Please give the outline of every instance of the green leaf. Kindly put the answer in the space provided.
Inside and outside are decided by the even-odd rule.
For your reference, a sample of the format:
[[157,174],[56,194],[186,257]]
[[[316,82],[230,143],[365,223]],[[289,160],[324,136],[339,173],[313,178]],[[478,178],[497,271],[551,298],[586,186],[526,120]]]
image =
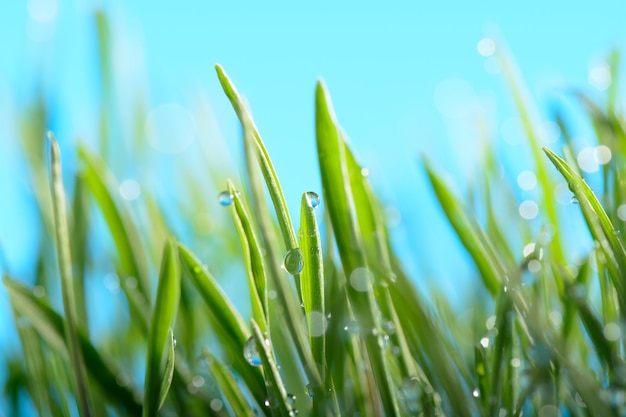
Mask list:
[[253,316],[261,328],[263,332],[267,332],[269,325],[269,317],[267,307],[267,282],[266,273],[258,240],[252,226],[249,216],[239,195],[239,193],[235,188],[233,183],[229,180],[228,185],[228,191],[232,197],[231,210],[239,236],[241,241],[248,279]]
[[[111,192],[113,180],[103,161],[87,151],[84,147],[79,147],[78,152],[79,158],[84,163],[83,179],[99,206],[101,210],[115,243],[120,261],[122,272],[128,276],[136,278],[138,282],[139,292],[143,297],[135,301],[130,296],[128,301],[139,303],[136,307],[141,314],[145,314],[148,308],[150,292],[150,287],[145,258],[141,246],[138,233],[134,225],[119,207]],[[120,281],[124,285],[125,279]]]
[[505,278],[505,269],[494,248],[484,233],[477,221],[469,212],[462,202],[453,194],[443,180],[435,172],[428,161],[424,158],[423,163],[429,179],[439,203],[463,245],[473,258],[485,286],[492,296],[496,295]]
[[622,316],[626,315],[626,289],[623,283],[623,278],[626,274],[626,251],[621,241],[618,237],[616,230],[602,206],[587,183],[561,158],[547,148],[542,148],[547,156],[568,183],[570,188],[578,202],[586,223],[593,238],[598,244],[605,258],[607,269],[617,292],[620,303]]
[[267,400],[272,411],[272,414],[278,413],[278,415],[285,416],[293,415],[293,407],[289,404],[288,395],[272,353],[269,339],[266,339],[257,323],[252,318],[251,323],[252,332],[258,354],[259,354],[265,377],[268,392],[268,396]]
[[242,318],[223,292],[215,280],[189,248],[178,242],[178,249],[182,265],[186,273],[211,313],[215,318],[214,323],[219,336],[220,344],[228,351],[233,352],[233,365],[241,376],[252,393],[256,401],[262,404],[265,398],[265,385],[261,374],[258,369],[250,366],[244,358],[243,353],[244,346],[251,334]]
[[62,180],[60,150],[57,142],[53,134],[49,131],[48,135],[50,142],[51,186],[55,235],[64,311],[67,324],[65,328],[65,338],[71,364],[70,368],[73,374],[78,408],[81,415],[90,417],[91,413],[88,382],[85,371],[85,365],[80,346],[78,334],[77,303],[74,291],[74,284],[72,271],[71,250],[67,220],[65,189]]
[[303,269],[301,275],[301,289],[304,308],[307,315],[307,322],[309,330],[309,341],[314,359],[319,368],[320,375],[324,376],[325,356],[325,333],[326,319],[324,297],[324,275],[320,236],[315,215],[315,209],[311,203],[313,197],[308,193],[302,194],[299,237],[299,245],[303,258]]
[[175,350],[176,340],[174,337],[172,329],[170,327],[169,331],[169,335],[167,347],[167,356],[165,368],[163,374],[161,378],[162,382],[160,389],[160,395],[158,409],[160,410],[162,406],[165,401],[168,392],[172,382],[175,366]]
[[[28,318],[40,337],[55,351],[67,354],[67,350],[64,337],[65,329],[65,323],[62,317],[41,299],[34,297],[32,289],[6,276],[2,279],[10,297],[11,303],[17,314]],[[102,356],[85,335],[79,332],[79,340],[88,374],[97,384],[111,405],[124,408],[130,415],[140,415],[142,406],[135,400],[135,394],[127,387],[117,384],[117,377],[119,370],[112,368],[110,360]]]
[[245,396],[231,372],[210,353],[206,348],[202,348],[202,353],[206,360],[210,373],[216,382],[225,398],[228,405],[235,416],[257,417],[248,403]]
[[180,295],[180,274],[179,261],[176,241],[172,237],[166,242],[163,252],[155,305],[153,311],[147,349],[144,390],[143,417],[155,416],[159,408],[159,404],[162,393],[161,388],[163,384],[162,379],[165,367],[163,362],[169,334],[173,325],[178,306]]

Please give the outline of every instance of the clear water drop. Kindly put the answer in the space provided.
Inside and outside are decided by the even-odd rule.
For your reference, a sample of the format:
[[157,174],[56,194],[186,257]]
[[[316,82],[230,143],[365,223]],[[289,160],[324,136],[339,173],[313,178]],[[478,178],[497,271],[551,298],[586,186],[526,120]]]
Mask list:
[[271,405],[269,400],[267,398],[264,402],[264,406],[266,407],[270,407],[270,405]]
[[288,405],[292,406],[295,405],[296,400],[296,396],[293,394],[288,393],[287,396],[287,401]]
[[309,205],[313,208],[315,208],[319,206],[320,202],[320,198],[318,194],[314,192],[308,191],[310,192],[306,192],[306,199]]
[[290,410],[288,415],[291,417],[296,416],[299,414],[299,410],[294,408],[295,409]]
[[248,363],[249,363],[253,366],[260,366],[262,363],[256,347],[256,343],[254,337],[250,337],[246,342],[244,346],[244,357]]
[[233,199],[233,195],[228,191],[224,191],[219,194],[218,199],[220,205],[224,206],[228,206],[232,203]]
[[282,266],[285,271],[292,275],[298,274],[302,271],[303,267],[303,257],[301,252],[299,248],[294,248],[286,253],[283,259],[283,264]]
[[578,204],[579,202],[576,196],[572,196],[570,200],[570,203],[573,204]]
[[177,345],[177,341],[175,337],[173,337],[172,340],[173,348],[176,349]]
[[478,388],[475,388],[472,392],[472,396],[476,398],[478,398],[480,396],[480,392]]
[[311,398],[312,398],[314,394],[314,390],[311,384],[307,384],[305,388],[308,396]]
[[352,320],[346,325],[345,325],[343,329],[348,332],[355,335],[360,333],[360,328],[359,324],[356,320]]

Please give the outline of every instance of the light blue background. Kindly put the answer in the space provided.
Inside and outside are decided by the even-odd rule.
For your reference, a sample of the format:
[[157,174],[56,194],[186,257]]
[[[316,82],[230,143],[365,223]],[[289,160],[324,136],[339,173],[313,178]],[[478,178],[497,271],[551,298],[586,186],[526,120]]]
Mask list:
[[[37,24],[27,11],[35,2],[7,1],[0,2],[0,164],[0,240],[14,273],[27,279],[33,275],[32,262],[37,240],[34,204],[19,149],[15,117],[34,97],[40,80],[53,111],[52,127],[70,154],[68,142],[79,136],[93,142],[96,135],[99,90],[93,9],[100,4],[112,20],[117,93],[120,114],[137,93],[146,93],[152,106],[175,101],[183,105],[200,92],[205,94],[234,155],[234,163],[239,163],[239,130],[233,113],[220,89],[212,65],[221,62],[248,101],[284,186],[289,205],[296,214],[301,192],[320,189],[315,157],[313,100],[315,81],[322,76],[332,94],[338,117],[364,164],[369,167],[371,180],[385,203],[401,215],[399,224],[394,230],[394,240],[412,272],[418,277],[425,271],[436,272],[437,281],[450,291],[475,273],[439,213],[421,173],[418,156],[425,152],[454,175],[462,190],[474,174],[480,155],[474,120],[446,117],[444,106],[466,109],[468,102],[481,104],[495,141],[501,143],[501,122],[516,115],[501,75],[486,72],[485,58],[477,52],[477,42],[485,36],[500,35],[514,56],[536,102],[541,119],[550,119],[550,105],[562,85],[573,85],[597,93],[588,82],[589,70],[601,63],[612,47],[624,45],[626,2],[615,0],[587,2],[557,1],[514,1],[367,2],[363,1],[269,2],[180,1],[176,2],[60,0],[53,24]],[[504,166],[513,181],[518,172],[533,167],[523,159],[509,158]],[[451,77],[462,88],[457,97],[438,97],[435,92],[450,84]],[[0,325],[9,326],[6,292],[0,290]]]

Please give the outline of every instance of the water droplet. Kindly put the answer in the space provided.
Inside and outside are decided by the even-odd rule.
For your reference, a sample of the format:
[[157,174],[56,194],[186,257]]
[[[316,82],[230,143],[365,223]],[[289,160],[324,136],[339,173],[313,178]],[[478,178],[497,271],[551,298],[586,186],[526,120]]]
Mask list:
[[396,326],[394,322],[390,320],[388,320],[383,323],[383,327],[385,331],[388,335],[393,335],[396,331]]
[[390,338],[387,334],[383,334],[379,339],[379,344],[382,349],[385,349],[389,344]]
[[219,399],[212,399],[210,403],[210,408],[214,411],[218,411],[222,410],[223,406],[223,402]]
[[264,402],[264,406],[266,407],[270,407],[270,405],[271,405],[269,400],[267,398]]
[[579,202],[576,196],[572,196],[570,200],[570,203],[573,204],[578,204]]
[[46,292],[43,286],[39,285],[37,285],[32,289],[33,294],[36,298],[40,298],[44,297]]
[[515,368],[521,367],[520,366],[521,364],[521,360],[518,358],[512,358],[510,362],[510,365]]
[[480,392],[478,388],[475,388],[472,392],[472,396],[476,398],[478,398],[480,396]]
[[350,275],[349,280],[352,287],[356,290],[360,292],[365,292],[369,290],[372,286],[373,281],[374,277],[372,273],[368,268],[364,267],[358,267],[353,270]]
[[195,265],[193,268],[193,272],[196,274],[200,274],[201,270],[201,267],[199,265]]
[[244,357],[248,363],[249,363],[253,366],[260,366],[262,363],[256,347],[256,343],[254,337],[251,336],[246,342],[244,346]]
[[327,331],[328,325],[327,318],[323,314],[318,311],[312,311],[306,315],[305,322],[308,329],[311,337],[319,337],[323,335]]
[[354,335],[359,334],[360,330],[360,328],[359,323],[355,320],[351,320],[348,324],[344,326],[344,330]]
[[228,191],[224,191],[219,194],[218,199],[220,205],[224,206],[228,206],[232,203],[233,199],[233,195]]
[[315,208],[319,206],[320,202],[320,198],[318,194],[314,192],[308,191],[310,192],[306,192],[306,199],[309,205],[313,208]]
[[176,349],[177,345],[177,341],[175,337],[173,337],[172,340],[173,348]]
[[395,356],[399,356],[401,354],[401,350],[399,346],[393,346],[391,349],[391,353]]
[[364,167],[364,168],[361,169],[361,175],[364,177],[368,177],[369,175],[369,169]]
[[616,341],[620,339],[621,334],[621,330],[618,324],[614,323],[608,323],[604,326],[603,330],[603,334],[605,338],[609,341]]
[[482,337],[480,341],[480,345],[484,348],[488,348],[489,344],[489,338],[485,337]]
[[307,384],[305,390],[306,388],[307,395],[311,398],[312,398],[314,394],[314,390],[311,384]]
[[285,271],[292,275],[298,274],[302,271],[303,267],[303,257],[301,252],[299,248],[294,248],[286,253],[283,259],[283,264],[282,266]]
[[296,400],[296,396],[293,394],[288,393],[287,396],[287,401],[288,405],[292,406],[295,405]]
[[192,384],[196,387],[202,387],[205,383],[205,379],[201,376],[199,375],[197,375],[192,378]]
[[289,415],[290,417],[297,416],[299,414],[299,410],[297,409],[293,409],[289,411]]

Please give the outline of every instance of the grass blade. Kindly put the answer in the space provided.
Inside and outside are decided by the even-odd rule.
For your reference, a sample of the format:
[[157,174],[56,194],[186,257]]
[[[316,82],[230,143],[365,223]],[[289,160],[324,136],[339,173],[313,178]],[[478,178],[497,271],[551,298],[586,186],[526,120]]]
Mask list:
[[163,374],[161,378],[162,382],[160,389],[159,399],[158,404],[158,409],[160,409],[165,401],[167,394],[172,383],[173,376],[175,367],[175,350],[176,340],[174,337],[172,329],[170,327],[169,332],[169,336],[167,346],[167,355],[165,368]]
[[160,399],[165,393],[161,393],[164,355],[168,340],[168,335],[173,325],[178,306],[180,294],[180,269],[176,242],[171,237],[164,247],[155,303],[151,322],[146,359],[146,365],[143,410],[143,417],[154,416],[158,413]]
[[265,269],[258,240],[254,231],[248,214],[238,193],[233,184],[230,180],[228,183],[228,191],[232,197],[231,210],[239,236],[241,241],[248,279],[253,316],[263,332],[269,332],[269,316],[267,306],[267,281]]
[[295,412],[290,404],[288,397],[288,393],[285,387],[279,372],[272,353],[269,340],[263,334],[256,322],[252,319],[251,324],[253,337],[256,345],[256,349],[260,357],[265,376],[268,393],[268,398],[264,403],[272,409],[272,416],[275,412],[282,416],[288,416],[295,415]]
[[309,341],[314,360],[318,366],[320,374],[324,380],[325,369],[325,336],[326,318],[324,298],[324,279],[323,260],[321,250],[321,241],[313,204],[319,204],[317,195],[313,196],[308,192],[303,194],[301,204],[301,223],[299,233],[299,246],[302,252],[304,265],[301,275],[301,292],[309,330]]
[[[10,297],[11,303],[17,314],[28,318],[40,337],[55,351],[67,354],[67,349],[64,337],[66,324],[63,318],[41,299],[34,296],[32,289],[10,278],[5,275],[3,282]],[[135,394],[127,387],[119,385],[116,379],[119,371],[110,366],[111,361],[104,359],[83,333],[79,333],[80,344],[87,370],[90,376],[98,385],[110,404],[122,408],[130,414],[135,416],[141,414],[141,406],[135,399]]]
[[246,400],[245,396],[236,381],[231,372],[210,353],[207,349],[203,348],[202,353],[206,360],[210,373],[215,380],[235,416],[250,417],[256,417],[256,415]]
[[549,149],[542,148],[550,160],[568,183],[571,190],[576,198],[592,237],[599,244],[606,261],[606,266],[612,279],[612,283],[616,288],[621,308],[621,314],[626,316],[626,289],[623,283],[623,278],[626,274],[626,250],[617,235],[616,229],[611,222],[607,214],[589,186],[580,175],[576,174],[566,162]]
[[48,135],[50,143],[51,187],[53,207],[54,224],[62,293],[64,311],[67,325],[65,329],[65,338],[68,350],[76,391],[77,404],[80,414],[84,416],[90,416],[91,412],[88,386],[84,363],[78,335],[77,304],[74,291],[74,282],[72,273],[71,250],[67,220],[65,189],[62,182],[60,151],[57,141],[50,131]]
[[399,415],[399,410],[396,395],[394,394],[385,358],[378,340],[382,332],[376,316],[376,307],[372,287],[371,272],[368,267],[356,213],[354,198],[350,181],[350,174],[346,154],[346,148],[342,133],[336,121],[329,96],[322,82],[318,82],[316,90],[316,138],[324,198],[327,204],[344,271],[348,278],[354,273],[366,272],[365,281],[358,289],[351,285],[346,285],[350,300],[353,304],[361,328],[367,329],[364,340],[368,352],[369,360],[379,392],[372,395],[373,400],[379,393],[383,408],[388,415]]
[[148,302],[150,295],[150,286],[145,259],[141,246],[138,233],[133,224],[118,206],[108,184],[113,181],[106,177],[109,175],[104,162],[89,152],[83,147],[79,147],[78,154],[84,166],[83,178],[91,193],[100,207],[115,243],[120,261],[122,272],[128,276],[136,278],[140,292],[143,296],[142,305],[137,307],[142,311],[147,311]]
[[185,246],[179,243],[178,250],[184,270],[213,316],[216,329],[220,342],[227,351],[233,352],[233,366],[241,376],[259,404],[263,404],[266,395],[264,381],[258,368],[252,367],[246,361],[243,356],[244,345],[251,335],[242,318],[223,292],[215,280],[203,266],[196,256]]
[[488,240],[477,221],[457,198],[453,194],[443,180],[436,174],[428,161],[424,159],[423,163],[427,174],[439,203],[463,245],[472,257],[479,271],[484,284],[489,293],[494,297],[498,292],[500,287],[504,282],[505,270],[493,247]]

